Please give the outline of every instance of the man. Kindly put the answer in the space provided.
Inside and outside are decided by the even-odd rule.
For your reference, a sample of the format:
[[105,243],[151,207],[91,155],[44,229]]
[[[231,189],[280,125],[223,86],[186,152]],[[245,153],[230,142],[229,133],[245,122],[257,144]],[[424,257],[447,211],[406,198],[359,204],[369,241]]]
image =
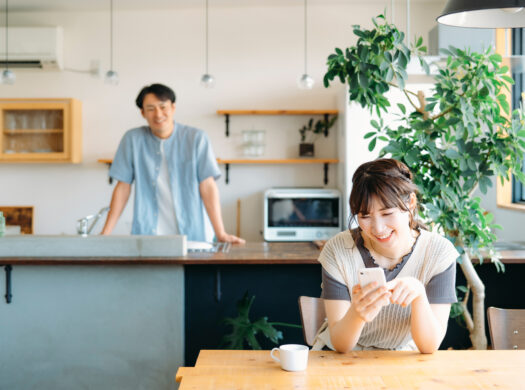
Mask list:
[[159,84],[153,84],[142,88],[135,102],[149,125],[132,129],[126,132],[118,148],[109,173],[111,177],[118,181],[113,192],[110,208],[102,234],[106,235],[110,234],[117,222],[128,200],[131,190],[131,185],[135,180],[135,195],[132,234],[154,235],[181,234],[187,235],[188,240],[203,241],[211,239],[205,235],[205,208],[218,241],[244,244],[244,240],[229,234],[224,229],[220,208],[219,193],[215,180],[220,177],[220,171],[207,136],[203,131],[174,122],[173,118],[175,110],[175,94],[169,87]]

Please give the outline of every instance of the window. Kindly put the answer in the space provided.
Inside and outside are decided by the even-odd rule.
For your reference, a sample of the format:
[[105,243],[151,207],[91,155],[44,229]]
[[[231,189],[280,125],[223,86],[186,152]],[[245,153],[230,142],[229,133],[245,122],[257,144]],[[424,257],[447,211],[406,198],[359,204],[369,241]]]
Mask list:
[[[512,108],[515,109],[519,108],[521,104],[525,104],[523,94],[525,94],[524,73],[513,73],[512,75],[515,82],[512,89]],[[525,28],[514,28],[512,31],[512,55],[525,55]],[[521,183],[513,177],[513,194],[512,199],[513,203],[525,203],[525,184]],[[525,163],[522,168],[522,170],[525,174]]]

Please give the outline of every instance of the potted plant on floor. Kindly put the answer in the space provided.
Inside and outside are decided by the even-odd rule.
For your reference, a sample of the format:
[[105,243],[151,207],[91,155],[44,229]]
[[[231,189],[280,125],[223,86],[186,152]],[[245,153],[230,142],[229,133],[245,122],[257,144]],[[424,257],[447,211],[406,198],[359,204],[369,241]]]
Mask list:
[[[420,37],[410,50],[404,43],[404,34],[381,15],[373,20],[374,28],[369,30],[354,25],[354,33],[358,38],[356,45],[342,50],[337,48],[328,58],[328,69],[324,78],[325,88],[336,78],[349,85],[349,100],[358,102],[377,117],[370,122],[374,129],[364,136],[370,140],[369,149],[374,150],[377,140],[387,143],[380,151],[380,156],[388,155],[402,161],[411,168],[420,191],[421,217],[445,234],[455,245],[461,255],[458,261],[469,285],[461,288],[463,296],[459,303],[453,306],[452,315],[463,315],[474,349],[485,349],[487,344],[485,330],[484,286],[471,262],[472,255],[482,262],[484,257],[490,258],[499,269],[503,268],[494,249],[495,238],[494,229],[502,227],[492,223],[493,215],[484,210],[476,193],[477,189],[484,193],[492,186],[492,178],[496,176],[502,180],[510,180],[510,173],[524,182],[525,176],[521,171],[525,149],[525,129],[522,110],[511,112],[503,91],[514,81],[508,76],[508,68],[501,65],[502,57],[489,50],[483,53],[476,53],[451,47],[445,51],[447,57],[446,63],[435,77],[435,84],[431,95],[427,97],[420,91],[410,91],[407,87],[407,65],[414,55],[421,56],[426,50]],[[407,98],[408,106],[399,103],[393,108],[385,95],[392,88],[399,88]],[[399,116],[399,124],[385,123],[382,114],[395,111]],[[466,307],[472,293],[472,316]],[[428,66],[420,56],[421,64],[428,73]]]
[[317,139],[323,134],[328,137],[329,130],[334,124],[337,119],[337,115],[330,118],[319,119],[315,122],[313,117],[308,121],[306,125],[299,129],[299,132],[301,136],[301,142],[299,145],[299,156],[304,157],[314,157],[314,144]]
[[261,345],[256,335],[260,335],[274,344],[278,344],[283,338],[282,332],[277,330],[274,326],[277,326],[302,329],[301,325],[292,324],[280,322],[269,322],[267,317],[262,317],[253,322],[250,318],[250,311],[256,296],[250,296],[246,291],[244,295],[237,303],[237,309],[238,313],[237,317],[227,317],[222,320],[224,324],[231,326],[231,333],[225,335],[222,340],[222,345],[227,349],[248,349],[261,350]]

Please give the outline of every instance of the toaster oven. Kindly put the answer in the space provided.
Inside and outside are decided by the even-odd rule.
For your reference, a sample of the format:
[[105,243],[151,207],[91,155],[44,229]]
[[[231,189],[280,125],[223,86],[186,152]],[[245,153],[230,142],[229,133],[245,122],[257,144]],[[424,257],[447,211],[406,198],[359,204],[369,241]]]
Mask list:
[[341,193],[335,189],[313,188],[275,188],[264,191],[264,224],[263,233],[265,241],[301,241],[324,240],[328,239],[341,231],[342,227]]

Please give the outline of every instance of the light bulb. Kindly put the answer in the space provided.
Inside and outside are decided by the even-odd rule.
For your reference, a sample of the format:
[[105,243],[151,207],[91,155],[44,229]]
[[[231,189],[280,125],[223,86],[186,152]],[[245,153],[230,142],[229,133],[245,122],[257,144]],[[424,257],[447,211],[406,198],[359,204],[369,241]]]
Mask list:
[[119,77],[117,72],[112,70],[110,70],[106,73],[105,77],[105,81],[107,84],[114,85],[118,85],[119,81]]
[[215,79],[212,75],[205,73],[201,78],[201,85],[206,88],[213,88],[215,85]]
[[5,69],[2,74],[2,83],[5,84],[14,84],[15,80],[16,80],[16,76],[11,70],[7,69]]
[[523,7],[514,7],[510,8],[500,8],[502,11],[513,14],[520,12],[522,9],[523,11]]
[[315,83],[314,79],[312,77],[305,73],[298,79],[298,87],[301,89],[312,89]]

